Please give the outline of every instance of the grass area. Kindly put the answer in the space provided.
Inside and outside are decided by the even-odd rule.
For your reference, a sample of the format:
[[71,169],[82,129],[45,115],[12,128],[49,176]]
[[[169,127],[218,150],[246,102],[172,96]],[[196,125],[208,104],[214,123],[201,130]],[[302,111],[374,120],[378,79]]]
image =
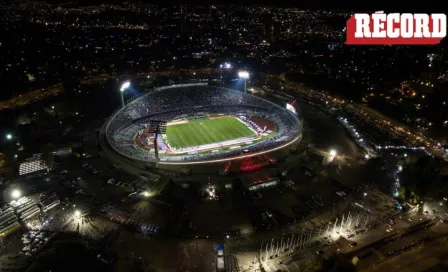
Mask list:
[[182,148],[196,146],[235,139],[245,137],[255,136],[254,132],[248,128],[242,123],[234,117],[226,117],[222,118],[213,119],[193,120],[188,123],[168,126],[166,133],[168,142],[171,147],[178,148]]

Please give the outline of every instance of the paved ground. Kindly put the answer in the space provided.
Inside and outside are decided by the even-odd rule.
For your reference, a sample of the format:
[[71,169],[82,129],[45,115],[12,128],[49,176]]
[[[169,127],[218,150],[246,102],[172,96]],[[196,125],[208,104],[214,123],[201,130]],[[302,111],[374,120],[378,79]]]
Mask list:
[[[246,271],[256,271],[260,263],[255,256],[260,256],[262,265],[267,271],[277,271],[274,269],[282,269],[295,271],[294,266],[302,264],[308,259],[316,257],[315,250],[324,249],[326,256],[336,252],[341,253],[348,253],[359,248],[396,233],[400,233],[404,230],[412,226],[420,223],[430,217],[434,217],[434,215],[411,214],[410,216],[396,216],[396,222],[393,226],[394,231],[390,233],[386,232],[386,224],[391,216],[385,216],[385,223],[381,224],[365,233],[356,235],[350,239],[333,237],[337,239],[338,246],[332,245],[326,248],[319,246],[311,246],[304,249],[295,249],[291,256],[288,258],[289,251],[281,254],[279,258],[270,259],[266,262],[264,256],[271,256],[271,240],[273,237],[274,253],[276,249],[275,232],[256,237],[243,237],[240,239],[229,239],[226,244],[238,261],[239,267]],[[385,255],[389,250],[400,248],[405,245],[427,236],[438,236],[448,232],[448,224],[437,221],[438,222],[435,226],[404,237],[395,241],[391,244],[387,244],[377,249],[371,257],[362,260],[358,266],[362,269],[366,269],[378,260],[382,260],[386,259]],[[264,238],[262,246],[257,248],[253,245],[257,241],[261,242],[262,238]],[[349,245],[353,242],[357,242],[357,246],[353,248]],[[369,192],[373,198],[378,198],[374,193]],[[266,252],[264,245],[268,244],[268,249]],[[408,221],[410,217],[413,221]],[[286,264],[286,268],[281,267]]]
[[126,231],[121,231],[119,236],[113,246],[121,257],[116,266],[116,271],[131,271],[134,258],[142,260],[144,268],[152,268],[156,271],[198,271],[214,271],[216,268],[216,250],[217,244],[210,240],[186,240],[181,242],[167,239],[153,240],[155,239],[145,238],[141,235],[130,233]]
[[397,271],[416,272],[423,271],[435,265],[441,261],[439,257],[440,256],[447,253],[448,249],[446,246],[446,237],[444,239],[428,242],[408,252],[386,261],[370,268],[369,271]]

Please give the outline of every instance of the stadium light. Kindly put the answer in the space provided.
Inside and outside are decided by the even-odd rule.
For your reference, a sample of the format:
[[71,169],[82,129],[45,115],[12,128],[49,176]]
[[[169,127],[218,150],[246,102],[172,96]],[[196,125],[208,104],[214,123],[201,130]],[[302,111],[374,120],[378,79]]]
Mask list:
[[20,198],[22,194],[20,190],[16,189],[14,189],[11,193],[12,198],[16,199]]
[[120,91],[123,92],[124,92],[124,90],[130,87],[130,81],[128,81],[124,82],[121,86]]
[[130,81],[126,81],[121,85],[120,89],[121,97],[121,105],[123,108],[125,104],[124,103],[124,91],[130,87]]
[[229,63],[225,62],[224,64],[220,64],[219,69],[220,67],[220,75],[221,81],[221,85],[223,85],[223,69],[231,69],[232,67],[233,66]]
[[246,94],[246,82],[249,77],[249,72],[245,71],[240,71],[239,73],[238,71],[238,76],[243,79],[244,79],[244,91]]
[[240,71],[238,74],[239,77],[241,78],[248,79],[249,77],[249,73],[246,71]]

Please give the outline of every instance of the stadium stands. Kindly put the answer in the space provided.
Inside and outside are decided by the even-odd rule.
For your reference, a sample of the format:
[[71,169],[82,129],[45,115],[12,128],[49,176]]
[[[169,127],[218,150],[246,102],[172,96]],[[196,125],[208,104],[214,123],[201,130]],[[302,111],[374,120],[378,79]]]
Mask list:
[[[102,129],[109,145],[118,153],[128,158],[143,161],[150,161],[155,159],[154,154],[145,151],[132,144],[116,144],[117,141],[125,141],[130,139],[135,130],[130,128],[139,124],[143,124],[149,120],[157,120],[170,121],[186,115],[194,115],[199,113],[240,115],[244,117],[256,116],[269,120],[277,125],[277,133],[271,139],[243,147],[250,152],[254,152],[274,148],[296,139],[301,133],[302,125],[297,116],[286,109],[266,100],[241,92],[225,88],[208,86],[204,84],[187,84],[183,85],[165,86],[139,97],[132,101],[123,108],[116,111],[106,122]],[[198,154],[167,156],[161,156],[160,161],[198,161],[233,156],[241,154],[241,149],[233,149],[228,151]],[[159,141],[157,145],[164,146],[163,141]],[[263,130],[255,125],[256,130]]]

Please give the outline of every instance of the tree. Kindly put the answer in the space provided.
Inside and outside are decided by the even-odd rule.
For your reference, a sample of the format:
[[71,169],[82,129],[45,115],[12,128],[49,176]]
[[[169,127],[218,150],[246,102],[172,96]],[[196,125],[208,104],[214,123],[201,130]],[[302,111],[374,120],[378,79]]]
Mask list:
[[50,169],[54,162],[53,147],[52,149],[51,145],[47,144],[48,145],[43,145],[41,149],[42,153],[42,158],[47,166],[48,168],[49,166]]
[[65,241],[63,240],[54,242],[52,248],[44,251],[36,256],[31,266],[26,271],[100,271],[104,271],[104,264],[100,262],[95,251],[93,249],[86,247],[83,243],[75,241]]
[[370,185],[379,189],[382,191],[390,193],[391,190],[394,183],[392,177],[390,173],[390,169],[387,168],[385,161],[381,158],[371,158],[363,167],[361,177],[365,182],[365,184]]
[[29,115],[27,113],[23,113],[21,114],[17,117],[16,122],[19,125],[26,125],[31,123],[31,119]]
[[416,160],[412,161],[405,165],[402,172],[400,174],[400,185],[406,189],[406,196],[414,194],[418,198],[433,198],[448,193],[448,187],[445,182],[448,176],[448,171],[446,163],[428,156],[422,156]]
[[302,270],[302,271],[307,272],[311,272],[320,271],[318,270],[322,269],[322,264],[320,260],[316,259],[308,259],[305,264],[305,265]]
[[325,272],[323,271],[344,272],[356,272],[356,269],[353,263],[351,262],[345,257],[341,255],[332,255],[332,256],[322,262],[322,268],[318,271]]

